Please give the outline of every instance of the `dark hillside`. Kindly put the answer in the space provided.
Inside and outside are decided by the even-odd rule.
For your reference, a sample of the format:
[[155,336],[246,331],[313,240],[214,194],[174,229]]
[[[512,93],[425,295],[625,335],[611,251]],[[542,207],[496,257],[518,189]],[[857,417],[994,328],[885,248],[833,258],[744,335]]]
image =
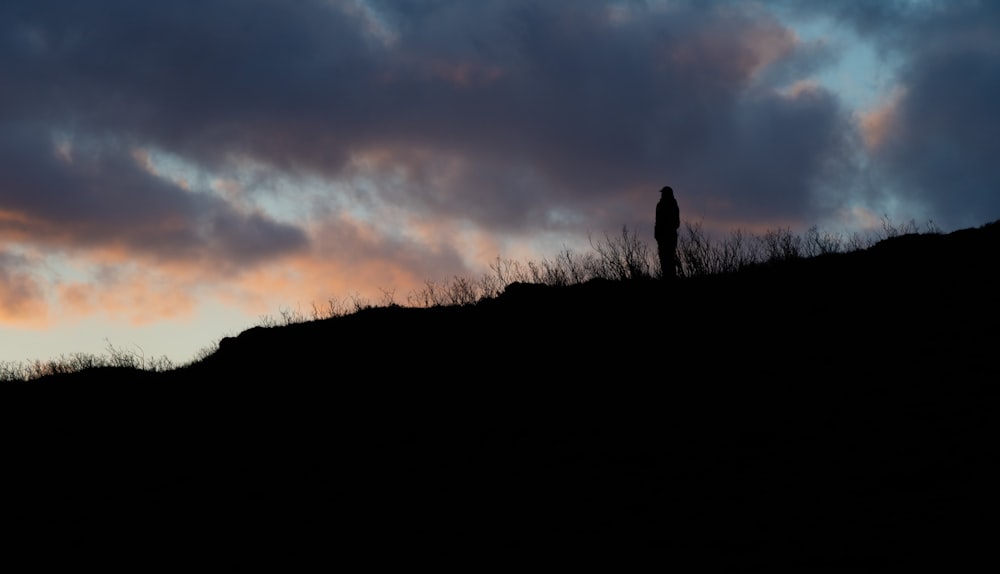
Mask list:
[[418,563],[481,565],[539,551],[565,562],[643,559],[658,568],[707,570],[776,567],[797,570],[884,568],[993,559],[996,470],[998,309],[1000,222],[951,234],[894,237],[865,251],[771,264],[733,275],[674,281],[592,282],[563,288],[516,284],[496,299],[465,307],[372,308],[348,316],[275,328],[255,328],[223,341],[218,352],[193,366],[158,374],[113,369],[72,374],[3,388],[8,508],[4,518],[26,543],[119,559],[125,547],[166,562],[204,554],[208,563],[257,565]]

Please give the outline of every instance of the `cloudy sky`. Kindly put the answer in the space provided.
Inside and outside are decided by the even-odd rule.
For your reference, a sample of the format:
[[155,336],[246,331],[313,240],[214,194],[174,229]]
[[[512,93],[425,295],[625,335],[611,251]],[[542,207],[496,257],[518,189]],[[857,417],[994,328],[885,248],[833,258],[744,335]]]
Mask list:
[[626,224],[651,243],[653,210],[662,185],[674,186],[683,217],[713,230],[822,227],[834,231],[865,229],[885,214],[894,220],[932,221],[947,231],[1000,219],[1000,162],[995,158],[1000,124],[1000,3],[957,0],[727,1],[689,0],[0,0],[0,362],[103,351],[108,342],[184,362],[199,349],[279,312],[356,294],[374,300],[390,290],[399,302],[426,281],[479,275],[495,257],[522,259],[551,256],[564,247],[586,251],[588,234],[617,233]]

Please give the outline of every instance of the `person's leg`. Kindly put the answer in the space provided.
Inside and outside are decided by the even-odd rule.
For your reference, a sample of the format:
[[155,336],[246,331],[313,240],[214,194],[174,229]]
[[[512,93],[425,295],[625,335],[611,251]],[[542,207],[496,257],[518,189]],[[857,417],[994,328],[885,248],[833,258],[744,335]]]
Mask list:
[[665,268],[664,273],[665,277],[673,278],[676,277],[677,265],[677,235],[675,234],[668,243],[666,259],[668,260],[666,265],[669,269]]
[[658,256],[661,269],[662,278],[669,278],[672,274],[674,268],[673,259],[670,255],[670,252],[668,246],[664,244],[666,242],[658,242]]

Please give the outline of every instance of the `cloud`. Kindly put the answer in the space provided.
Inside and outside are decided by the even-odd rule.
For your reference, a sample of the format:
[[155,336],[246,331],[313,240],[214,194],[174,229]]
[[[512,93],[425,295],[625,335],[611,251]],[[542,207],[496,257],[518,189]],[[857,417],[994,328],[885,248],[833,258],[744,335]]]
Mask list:
[[[378,152],[404,176],[395,187],[414,208],[469,219],[496,231],[538,228],[571,218],[600,228],[621,223],[593,220],[610,202],[625,201],[621,191],[643,185],[655,191],[667,180],[706,210],[709,196],[722,196],[754,218],[766,218],[770,207],[797,217],[810,216],[809,186],[814,174],[791,173],[786,184],[774,186],[782,169],[822,165],[821,154],[839,154],[839,103],[828,93],[810,99],[781,97],[769,92],[794,77],[823,66],[834,57],[821,46],[803,43],[766,11],[709,3],[644,4],[510,1],[401,3],[235,1],[135,3],[106,0],[82,7],[70,2],[20,4],[0,15],[10,42],[3,60],[17,88],[5,97],[7,109],[46,125],[104,140],[112,138],[169,151],[205,168],[223,171],[245,157],[286,173],[313,173],[336,179],[355,172],[359,158]],[[433,158],[415,171],[412,157]],[[364,175],[385,181],[385,169]]]
[[869,149],[867,178],[873,183],[869,193],[891,199],[946,229],[978,225],[1000,218],[1000,168],[995,161],[994,135],[1000,127],[996,101],[1000,101],[1000,4],[972,0],[949,2],[925,0],[899,0],[887,2],[797,2],[789,4],[798,15],[827,16],[854,28],[862,38],[877,45],[884,60],[892,66],[894,84],[878,107],[860,114],[860,123]]
[[1000,25],[1000,8],[986,3],[973,8],[963,4],[948,13],[914,27],[911,41],[906,42],[910,54],[900,70],[899,80],[905,91],[896,101],[876,157],[898,190],[899,196],[924,207],[939,222],[948,227],[977,225],[1000,218],[1000,167],[994,159],[998,150],[994,137],[1000,128],[997,104],[1000,100],[1000,41],[996,38]]
[[[252,301],[255,286],[278,282],[290,289],[307,276],[311,291],[349,288],[352,280],[370,285],[419,285],[419,278],[465,273],[490,251],[551,235],[584,237],[628,226],[648,234],[659,187],[674,186],[685,217],[733,226],[810,225],[836,213],[869,213],[886,198],[921,209],[945,227],[997,218],[1000,171],[990,159],[998,86],[995,7],[974,2],[601,2],[508,0],[401,2],[374,0],[233,0],[152,2],[51,0],[0,4],[0,246],[23,245],[45,253],[70,254],[91,268],[84,283],[61,283],[64,303],[83,310],[106,305],[89,287],[116,286],[131,293],[151,293],[137,279],[103,283],[93,274],[109,265],[138,265],[154,276],[181,272],[190,286],[233,282]],[[837,63],[846,45],[833,39],[803,40],[787,18],[829,18],[855,31],[896,65],[894,95],[876,110],[856,110],[817,78]],[[24,269],[4,275],[8,293],[30,292]]]
[[201,259],[212,265],[237,265],[248,264],[303,247],[308,240],[300,229],[260,213],[245,213],[218,196],[192,192],[150,169],[144,154],[127,145],[82,138],[53,138],[43,130],[15,124],[0,125],[0,226],[0,238],[10,241],[31,242],[59,249],[72,250],[116,246],[157,261],[181,258]]
[[[311,231],[313,251],[288,256],[280,266],[262,267],[247,271],[238,278],[216,286],[221,300],[252,313],[270,313],[279,308],[290,308],[308,314],[314,304],[324,307],[330,298],[356,298],[375,303],[382,301],[386,294],[391,294],[397,303],[406,303],[410,294],[421,289],[427,280],[448,278],[454,276],[474,277],[477,270],[468,267],[463,255],[453,244],[441,242],[440,230],[425,234],[426,229],[419,220],[402,220],[395,222],[399,233],[395,236],[376,232],[366,222],[345,216],[321,222]],[[483,239],[480,234],[462,237],[472,242]]]
[[32,265],[28,258],[21,255],[0,251],[0,323],[38,326],[46,321],[44,294],[44,288],[38,277],[32,273]]
[[51,290],[50,305],[52,310],[58,312],[63,324],[94,316],[109,319],[113,322],[135,326],[147,325],[166,320],[178,320],[192,317],[198,308],[197,294],[203,291],[206,286],[202,278],[194,277],[175,266],[169,271],[146,267],[141,268],[119,262],[112,264],[103,264],[99,261],[89,261],[97,273],[81,280],[56,282]]
[[[497,256],[538,258],[627,226],[651,240],[653,209],[662,185],[674,186],[684,219],[703,220],[711,231],[878,221],[882,213],[932,219],[946,230],[1000,218],[1000,169],[993,160],[1000,85],[997,42],[1000,7],[979,1],[657,0],[422,0],[173,0],[161,3],[120,0],[0,1],[0,322],[32,326],[93,316],[136,324],[196,316],[212,300],[256,314],[354,292],[376,299],[381,288],[396,290],[397,301],[429,280],[475,275]],[[868,80],[844,69],[855,59],[853,41],[883,58],[877,105],[855,110],[853,97]],[[852,91],[839,91],[829,79],[851,75]],[[806,24],[833,23],[820,38]]]
[[[786,78],[821,66],[833,57],[814,44],[804,45],[774,18],[755,12],[706,9],[700,4],[664,11],[635,4],[629,17],[610,18],[594,3],[442,3],[418,12],[394,10],[395,4],[379,4],[388,21],[398,23],[397,46],[407,46],[408,62],[459,60],[464,69],[495,70],[487,87],[428,82],[399,74],[394,79],[422,97],[406,106],[413,112],[414,131],[424,135],[422,153],[438,158],[405,173],[409,199],[434,209],[471,217],[479,224],[502,229],[543,228],[570,220],[604,228],[643,221],[650,207],[633,203],[628,221],[600,221],[610,202],[634,202],[631,191],[643,185],[653,193],[668,180],[707,216],[711,206],[725,203],[742,209],[745,218],[768,218],[776,212],[802,217],[810,214],[810,186],[819,174],[797,172],[826,164],[823,156],[843,157],[842,130],[851,128],[837,98],[817,88],[812,97],[782,97],[777,90]],[[397,144],[382,156],[398,165],[411,166],[412,147],[398,137],[387,138]]]

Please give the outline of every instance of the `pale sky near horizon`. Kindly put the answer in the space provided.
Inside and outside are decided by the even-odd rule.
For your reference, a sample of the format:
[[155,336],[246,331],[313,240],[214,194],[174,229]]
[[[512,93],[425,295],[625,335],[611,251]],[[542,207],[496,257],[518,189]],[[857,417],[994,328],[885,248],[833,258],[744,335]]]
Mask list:
[[683,215],[722,235],[734,228],[851,231],[878,225],[880,219],[932,221],[947,232],[1000,219],[1000,163],[994,160],[995,133],[1000,133],[1000,3],[965,0],[759,0],[545,0],[169,0],[2,0],[0,4],[0,362],[53,358],[77,352],[102,353],[109,344],[184,363],[202,348],[288,309],[308,314],[312,304],[359,295],[375,302],[388,290],[400,304],[426,281],[479,276],[497,256],[522,260],[554,256],[563,246],[586,252],[589,234],[617,233],[624,224],[651,243],[653,210],[663,184],[674,187]]

